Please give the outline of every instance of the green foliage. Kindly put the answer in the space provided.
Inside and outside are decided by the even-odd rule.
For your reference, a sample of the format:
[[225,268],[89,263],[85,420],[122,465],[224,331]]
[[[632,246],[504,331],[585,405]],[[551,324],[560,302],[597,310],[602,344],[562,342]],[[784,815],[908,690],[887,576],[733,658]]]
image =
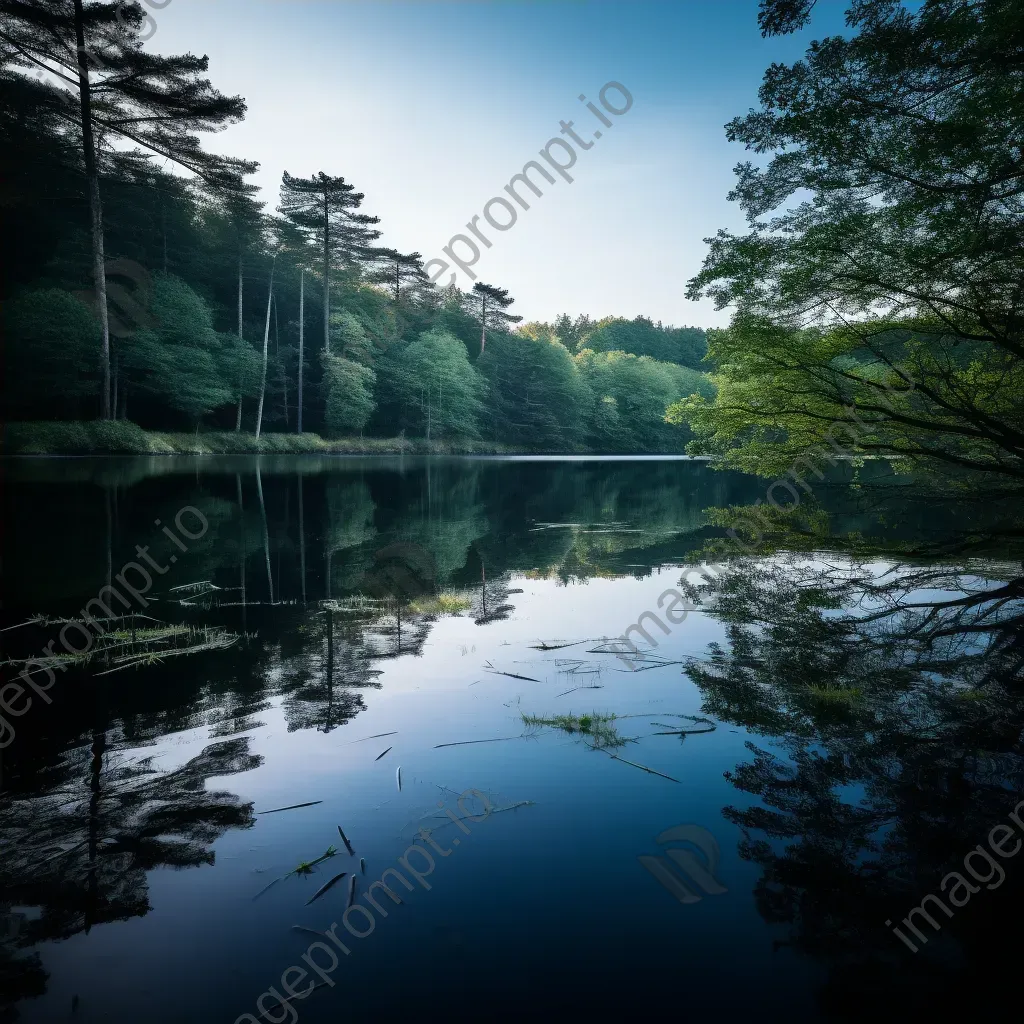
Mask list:
[[469,361],[464,345],[450,333],[436,329],[425,333],[404,348],[394,350],[379,364],[382,388],[388,399],[400,407],[402,425],[425,436],[479,437],[479,420],[484,410],[485,381]]
[[476,364],[490,385],[487,420],[488,434],[512,443],[527,444],[551,451],[578,450],[583,441],[585,417],[592,398],[586,381],[578,371],[571,356],[561,343],[543,338],[533,339],[519,335],[495,334],[490,337],[486,350]]
[[91,310],[77,298],[62,290],[51,288],[24,292],[5,304],[3,313],[4,329],[4,395],[7,414],[51,410],[57,414],[74,415],[90,408],[98,390],[97,377],[100,338],[99,325]]
[[155,275],[150,307],[153,326],[141,328],[125,342],[122,363],[126,389],[133,394],[156,397],[192,423],[235,398],[247,358],[231,336],[218,334],[213,328],[211,314],[207,304],[185,283],[174,276]]
[[655,324],[647,317],[639,316],[632,321],[621,318],[609,317],[600,321],[586,334],[585,347],[596,352],[622,351],[639,356],[648,356],[658,361],[676,363],[699,370],[707,351],[706,333],[702,329],[689,327],[673,328]]
[[684,395],[692,393],[708,395],[714,391],[707,376],[687,368],[623,352],[596,353],[585,348],[575,359],[580,373],[588,384],[593,400],[587,417],[589,446],[594,450],[609,452],[670,452],[679,450],[685,440],[665,424],[666,411]]
[[[686,402],[672,411],[672,420],[689,422],[701,438],[694,450],[712,451],[735,464],[773,472],[806,445],[818,446],[834,421],[858,434],[854,451],[912,458],[920,470],[994,474],[1019,482],[1024,476],[1024,335],[1019,284],[1024,278],[1020,145],[1024,127],[1024,78],[1018,73],[1024,6],[1007,0],[978,3],[931,0],[912,11],[900,3],[866,0],[851,7],[846,20],[852,32],[813,44],[802,62],[771,65],[760,92],[761,108],[729,122],[728,137],[771,159],[740,165],[733,197],[744,208],[751,228],[745,236],[719,231],[701,271],[689,284],[689,298],[712,297],[720,308],[735,305],[733,327],[710,345],[720,367],[718,403]],[[802,0],[765,0],[761,26],[766,33],[790,32],[807,20],[814,5]]]
[[323,357],[326,398],[324,419],[329,432],[336,435],[352,431],[361,432],[375,409],[374,390],[376,375],[372,369],[351,359],[324,353]]
[[13,423],[5,427],[4,445],[7,453],[25,455],[48,454],[67,454],[82,455],[91,453],[112,454],[147,454],[155,451],[149,434],[132,421],[89,421]]

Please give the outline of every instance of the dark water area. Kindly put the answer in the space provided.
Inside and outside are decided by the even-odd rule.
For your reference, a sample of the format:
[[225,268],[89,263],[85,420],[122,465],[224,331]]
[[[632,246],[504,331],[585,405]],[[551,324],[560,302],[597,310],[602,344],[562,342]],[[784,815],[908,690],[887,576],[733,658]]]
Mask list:
[[[1024,857],[1007,852],[1024,833],[1023,591],[1019,561],[856,561],[816,551],[740,562],[694,605],[681,577],[714,531],[703,510],[763,499],[765,482],[682,459],[224,458],[18,460],[3,466],[0,760],[0,1021],[136,1022],[443,1018],[630,1019],[668,1012],[731,1019],[824,1021],[989,1010],[1013,994]],[[937,519],[925,503],[894,502],[882,523],[835,498],[837,531],[922,536]],[[638,654],[614,644],[633,624]]]

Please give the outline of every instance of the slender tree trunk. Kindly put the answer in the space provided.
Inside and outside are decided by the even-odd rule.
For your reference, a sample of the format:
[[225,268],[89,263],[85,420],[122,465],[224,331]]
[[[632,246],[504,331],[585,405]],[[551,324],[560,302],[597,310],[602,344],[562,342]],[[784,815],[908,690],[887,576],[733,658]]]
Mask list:
[[395,303],[398,304],[400,292],[400,271],[399,262],[396,258],[395,267]]
[[80,94],[84,160],[89,196],[90,214],[92,270],[96,295],[96,301],[101,330],[101,416],[105,421],[111,418],[111,389],[110,336],[106,289],[103,220],[98,168],[91,116],[91,89],[84,31],[83,0],[74,0],[74,9]]
[[[238,263],[237,302],[237,332],[240,343],[244,342],[243,333],[243,273],[242,254],[240,249]],[[240,387],[237,405],[235,431],[239,432],[241,428],[243,400]]]
[[99,903],[99,885],[97,875],[99,844],[101,837],[100,815],[101,783],[104,756],[106,752],[106,738],[105,729],[93,729],[92,738],[90,781],[90,795],[88,815],[88,898],[84,916],[84,930],[87,935],[93,924],[97,922]]
[[266,513],[259,462],[259,458],[257,455],[256,478],[261,513],[265,561],[268,580],[268,587],[270,598],[270,603],[274,604],[274,594],[270,552],[268,523]]
[[261,386],[258,404],[255,435],[257,439],[260,437],[266,387],[267,372],[271,301],[273,296],[273,284],[276,265],[276,252],[273,257],[268,294],[268,298],[263,345],[262,372]]
[[480,354],[482,356],[485,350],[486,338],[486,325],[487,297],[485,293],[480,297],[482,298],[481,315],[481,329],[482,327]]
[[244,511],[241,475],[236,473],[236,485],[239,514],[240,534],[239,561],[241,590],[242,620],[242,633],[246,633],[246,610],[247,606],[246,595],[246,586],[245,563],[246,559]]
[[[304,364],[304,269],[300,269],[299,335],[297,382],[297,433],[303,434],[303,386]],[[300,503],[301,501],[301,482],[300,484]]]
[[307,601],[306,590],[306,552],[304,524],[303,482],[302,473],[298,473],[298,503],[299,525],[301,594],[304,607]]
[[278,307],[275,295],[274,300],[275,356],[278,362],[281,377],[284,420],[285,430],[287,431],[289,423],[288,385],[286,368],[280,357]]
[[333,684],[333,656],[334,652],[333,635],[333,611],[327,608],[326,615],[327,663],[326,670],[327,682],[329,697],[331,696]]
[[324,291],[323,300],[324,351],[329,353],[330,349],[329,342],[329,316],[330,308],[329,285],[329,222],[328,199],[325,190],[324,199],[324,250],[323,273],[323,287]]

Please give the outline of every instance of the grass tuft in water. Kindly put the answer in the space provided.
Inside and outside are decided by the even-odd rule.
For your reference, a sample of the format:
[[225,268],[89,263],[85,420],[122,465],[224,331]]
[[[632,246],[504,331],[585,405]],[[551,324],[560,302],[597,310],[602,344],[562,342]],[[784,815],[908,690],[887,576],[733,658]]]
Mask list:
[[525,726],[545,726],[559,729],[570,734],[579,734],[587,738],[592,746],[599,749],[607,749],[625,746],[630,741],[620,736],[612,723],[619,717],[612,713],[603,713],[595,711],[589,714],[577,715],[571,713],[558,715],[548,718],[534,715],[522,714],[521,717]]
[[417,598],[411,602],[408,607],[412,612],[425,615],[454,614],[466,610],[471,606],[471,602],[466,598],[454,593],[447,592],[434,596]]

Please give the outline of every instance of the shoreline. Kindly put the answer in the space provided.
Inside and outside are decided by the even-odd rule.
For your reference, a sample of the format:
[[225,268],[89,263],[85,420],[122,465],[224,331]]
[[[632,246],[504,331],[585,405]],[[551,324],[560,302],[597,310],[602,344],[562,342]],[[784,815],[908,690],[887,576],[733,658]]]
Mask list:
[[398,437],[347,437],[327,439],[315,433],[264,433],[258,438],[249,432],[218,431],[195,433],[147,431],[136,424],[123,421],[43,421],[4,424],[0,446],[0,458],[49,458],[295,455],[348,456],[420,455],[494,457],[517,456],[540,458],[668,458],[705,460],[679,452],[598,452],[587,450],[545,450],[472,439],[434,439]]

